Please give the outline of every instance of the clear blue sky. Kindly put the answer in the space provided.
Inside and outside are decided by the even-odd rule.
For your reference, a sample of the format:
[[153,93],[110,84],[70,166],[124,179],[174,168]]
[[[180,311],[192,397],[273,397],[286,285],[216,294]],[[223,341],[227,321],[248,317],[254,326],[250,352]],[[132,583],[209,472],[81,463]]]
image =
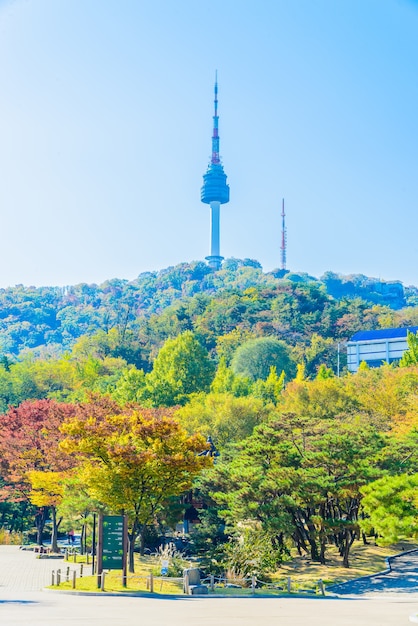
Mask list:
[[0,180],[1,242],[0,287],[22,283],[28,285],[61,285],[102,281],[113,277],[133,279],[141,272],[204,258],[209,252],[209,207],[200,203],[200,185],[210,157],[214,74],[218,70],[221,153],[231,190],[231,202],[221,210],[221,252],[225,257],[258,258],[266,271],[280,266],[280,200],[285,197],[288,234],[288,268],[319,276],[328,269],[344,274],[357,273],[418,285],[417,243],[418,209],[418,1],[405,0],[0,0]]

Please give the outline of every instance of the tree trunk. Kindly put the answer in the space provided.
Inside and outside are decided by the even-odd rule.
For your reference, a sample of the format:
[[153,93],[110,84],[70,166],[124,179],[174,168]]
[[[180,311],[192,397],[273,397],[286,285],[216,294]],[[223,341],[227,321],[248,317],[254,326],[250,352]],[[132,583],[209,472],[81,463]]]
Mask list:
[[133,540],[131,535],[129,535],[128,546],[129,550],[128,555],[129,558],[128,563],[128,569],[130,573],[134,573],[134,544],[135,540],[134,538]]
[[128,569],[130,573],[134,573],[134,550],[136,537],[138,536],[134,528],[131,533],[128,533]]
[[85,551],[86,537],[86,522],[84,521],[82,526],[80,540],[80,552],[83,556],[85,554],[86,550]]
[[39,509],[35,515],[35,523],[37,531],[37,544],[42,547],[43,543],[43,534],[47,513],[48,510],[47,507],[43,507]]
[[57,507],[53,506],[51,508],[52,524],[51,547],[51,551],[55,553],[59,553],[58,542],[57,544],[58,538],[58,527],[56,515],[56,508]]
[[296,543],[297,548],[300,555],[302,554],[301,550],[303,549],[306,553],[308,550],[305,539],[306,535],[306,532],[302,524],[298,518],[292,513],[293,522],[294,526],[294,533],[293,538]]
[[349,562],[349,555],[350,549],[353,543],[356,536],[356,534],[354,531],[346,530],[345,537],[345,541],[343,559],[343,567],[349,568],[350,567]]
[[308,537],[308,541],[310,546],[311,556],[311,560],[319,562],[320,560],[319,553],[317,544],[316,544],[315,540],[310,537]]
[[147,526],[145,524],[141,526],[141,527],[139,535],[140,541],[140,555],[143,556],[144,556],[145,544],[145,534]]
[[326,548],[326,543],[327,539],[326,538],[325,533],[321,533],[320,540],[320,549],[319,560],[322,565],[326,564],[325,554]]
[[314,524],[308,519],[306,523],[308,528],[307,539],[309,543],[311,552],[311,559],[314,561],[320,561],[319,553],[315,535],[316,535],[316,530]]

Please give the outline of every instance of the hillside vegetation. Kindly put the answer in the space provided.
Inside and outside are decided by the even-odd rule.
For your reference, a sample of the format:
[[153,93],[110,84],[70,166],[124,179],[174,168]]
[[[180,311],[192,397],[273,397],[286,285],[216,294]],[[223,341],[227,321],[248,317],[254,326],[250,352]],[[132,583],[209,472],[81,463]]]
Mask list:
[[236,328],[251,331],[258,335],[274,334],[294,345],[300,342],[305,343],[313,331],[324,337],[344,340],[358,329],[411,323],[416,317],[414,307],[418,301],[418,290],[414,287],[403,288],[400,282],[384,282],[361,275],[339,276],[329,271],[319,280],[307,274],[278,271],[264,273],[257,261],[230,259],[224,262],[222,270],[215,272],[202,262],[185,263],[156,272],[146,272],[133,281],[111,279],[100,285],[86,284],[64,287],[27,287],[20,285],[0,290],[0,349],[2,354],[16,356],[26,349],[41,353],[55,354],[70,349],[81,336],[117,329],[120,355],[129,361],[149,365],[164,340],[187,329],[198,332],[201,339],[210,350],[214,348],[217,338]]
[[85,539],[90,531],[93,511],[125,512],[129,515],[130,562],[133,569],[135,541],[141,550],[181,520],[196,522],[187,548],[210,571],[269,575],[295,553],[308,556],[312,562],[324,564],[334,554],[349,568],[351,548],[359,538],[366,544],[370,536],[385,544],[418,534],[418,445],[418,337],[408,336],[409,349],[401,363],[370,370],[362,365],[355,376],[344,369],[344,342],[358,330],[418,324],[417,290],[360,276],[341,277],[328,273],[319,280],[305,274],[264,273],[256,261],[229,260],[215,273],[202,263],[184,264],[160,272],[143,274],[133,282],[113,280],[100,285],[81,285],[64,289],[19,287],[0,291],[2,352],[0,366],[0,525],[13,532],[29,529],[35,519],[38,542],[42,540],[46,519],[52,520],[52,539],[56,542],[58,528],[79,528]]

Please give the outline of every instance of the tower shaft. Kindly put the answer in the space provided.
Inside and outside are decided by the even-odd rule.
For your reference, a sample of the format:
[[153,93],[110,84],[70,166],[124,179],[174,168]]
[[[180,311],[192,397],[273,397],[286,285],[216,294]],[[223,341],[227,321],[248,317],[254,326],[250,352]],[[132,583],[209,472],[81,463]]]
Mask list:
[[209,265],[215,269],[220,269],[223,258],[220,255],[220,202],[216,201],[210,202],[211,214],[211,231],[210,252],[210,256],[206,257]]

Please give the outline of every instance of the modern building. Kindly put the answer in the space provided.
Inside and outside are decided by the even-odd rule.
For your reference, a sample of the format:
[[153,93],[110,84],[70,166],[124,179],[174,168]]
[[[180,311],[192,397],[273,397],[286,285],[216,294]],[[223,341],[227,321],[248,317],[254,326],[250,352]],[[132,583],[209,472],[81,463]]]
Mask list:
[[206,259],[211,267],[215,269],[220,269],[223,258],[220,254],[220,205],[229,202],[229,186],[226,182],[227,178],[222,165],[219,154],[219,136],[218,127],[219,123],[218,108],[218,86],[216,77],[214,91],[214,110],[213,123],[212,146],[212,156],[207,170],[203,177],[203,185],[201,189],[201,201],[206,204],[209,204],[211,209],[211,223],[210,254]]
[[355,334],[347,344],[347,367],[350,372],[357,372],[361,362],[365,362],[370,367],[378,367],[385,363],[391,363],[399,361],[408,348],[407,339],[408,332],[416,334],[418,331],[418,326],[403,328],[391,328],[372,331],[360,331]]

